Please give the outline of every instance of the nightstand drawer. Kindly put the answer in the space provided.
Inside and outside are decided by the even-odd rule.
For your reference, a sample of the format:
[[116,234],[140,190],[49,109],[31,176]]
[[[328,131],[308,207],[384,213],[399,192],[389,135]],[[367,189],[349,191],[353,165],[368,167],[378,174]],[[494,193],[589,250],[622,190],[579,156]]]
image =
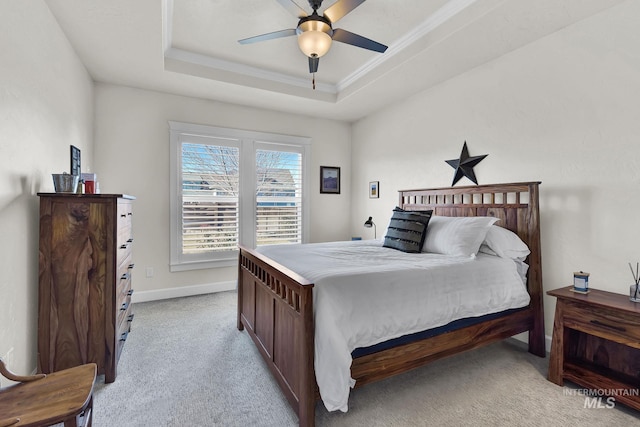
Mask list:
[[570,301],[566,301],[564,305],[564,326],[568,328],[574,329],[616,342],[637,348],[640,348],[640,319],[636,316],[621,311],[617,311],[592,305],[586,306],[583,304]]

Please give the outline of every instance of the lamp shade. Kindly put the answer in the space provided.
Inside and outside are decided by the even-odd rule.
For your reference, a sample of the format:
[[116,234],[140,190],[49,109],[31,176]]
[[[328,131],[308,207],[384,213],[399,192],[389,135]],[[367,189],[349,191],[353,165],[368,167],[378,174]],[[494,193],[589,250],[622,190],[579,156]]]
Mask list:
[[309,20],[300,24],[297,30],[298,34],[298,43],[299,47],[304,54],[309,57],[322,57],[329,51],[332,41],[331,35],[332,31],[331,27],[323,21],[315,20]]
[[375,223],[373,221],[371,216],[370,215],[366,221],[365,220],[364,227],[369,228],[373,227],[374,229],[374,238],[377,238],[377,231]]

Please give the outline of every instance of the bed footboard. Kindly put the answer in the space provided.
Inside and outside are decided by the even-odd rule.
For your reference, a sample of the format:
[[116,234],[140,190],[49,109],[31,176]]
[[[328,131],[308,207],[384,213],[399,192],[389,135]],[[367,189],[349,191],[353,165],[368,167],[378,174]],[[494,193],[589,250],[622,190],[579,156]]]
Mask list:
[[314,341],[313,306],[312,292],[313,284],[285,267],[248,248],[240,247],[238,281],[238,313],[237,326],[239,330],[246,329],[289,402],[298,415],[301,426],[313,426],[315,421],[315,406]]

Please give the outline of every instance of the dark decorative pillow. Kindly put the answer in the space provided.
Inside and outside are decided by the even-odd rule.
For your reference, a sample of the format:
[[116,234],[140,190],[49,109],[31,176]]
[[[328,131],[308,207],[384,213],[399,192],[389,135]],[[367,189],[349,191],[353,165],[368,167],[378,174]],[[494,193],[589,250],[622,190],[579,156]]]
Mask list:
[[395,207],[385,238],[383,246],[409,253],[420,253],[425,239],[427,227],[433,211],[406,211],[398,207]]

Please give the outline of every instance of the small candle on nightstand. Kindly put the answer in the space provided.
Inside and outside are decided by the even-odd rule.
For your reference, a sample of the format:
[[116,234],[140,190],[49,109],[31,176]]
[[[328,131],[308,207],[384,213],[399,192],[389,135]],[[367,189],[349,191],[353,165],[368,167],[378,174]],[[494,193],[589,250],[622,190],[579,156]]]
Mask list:
[[578,272],[574,272],[574,291],[586,293],[589,289],[588,290],[589,273],[584,272],[580,271]]

